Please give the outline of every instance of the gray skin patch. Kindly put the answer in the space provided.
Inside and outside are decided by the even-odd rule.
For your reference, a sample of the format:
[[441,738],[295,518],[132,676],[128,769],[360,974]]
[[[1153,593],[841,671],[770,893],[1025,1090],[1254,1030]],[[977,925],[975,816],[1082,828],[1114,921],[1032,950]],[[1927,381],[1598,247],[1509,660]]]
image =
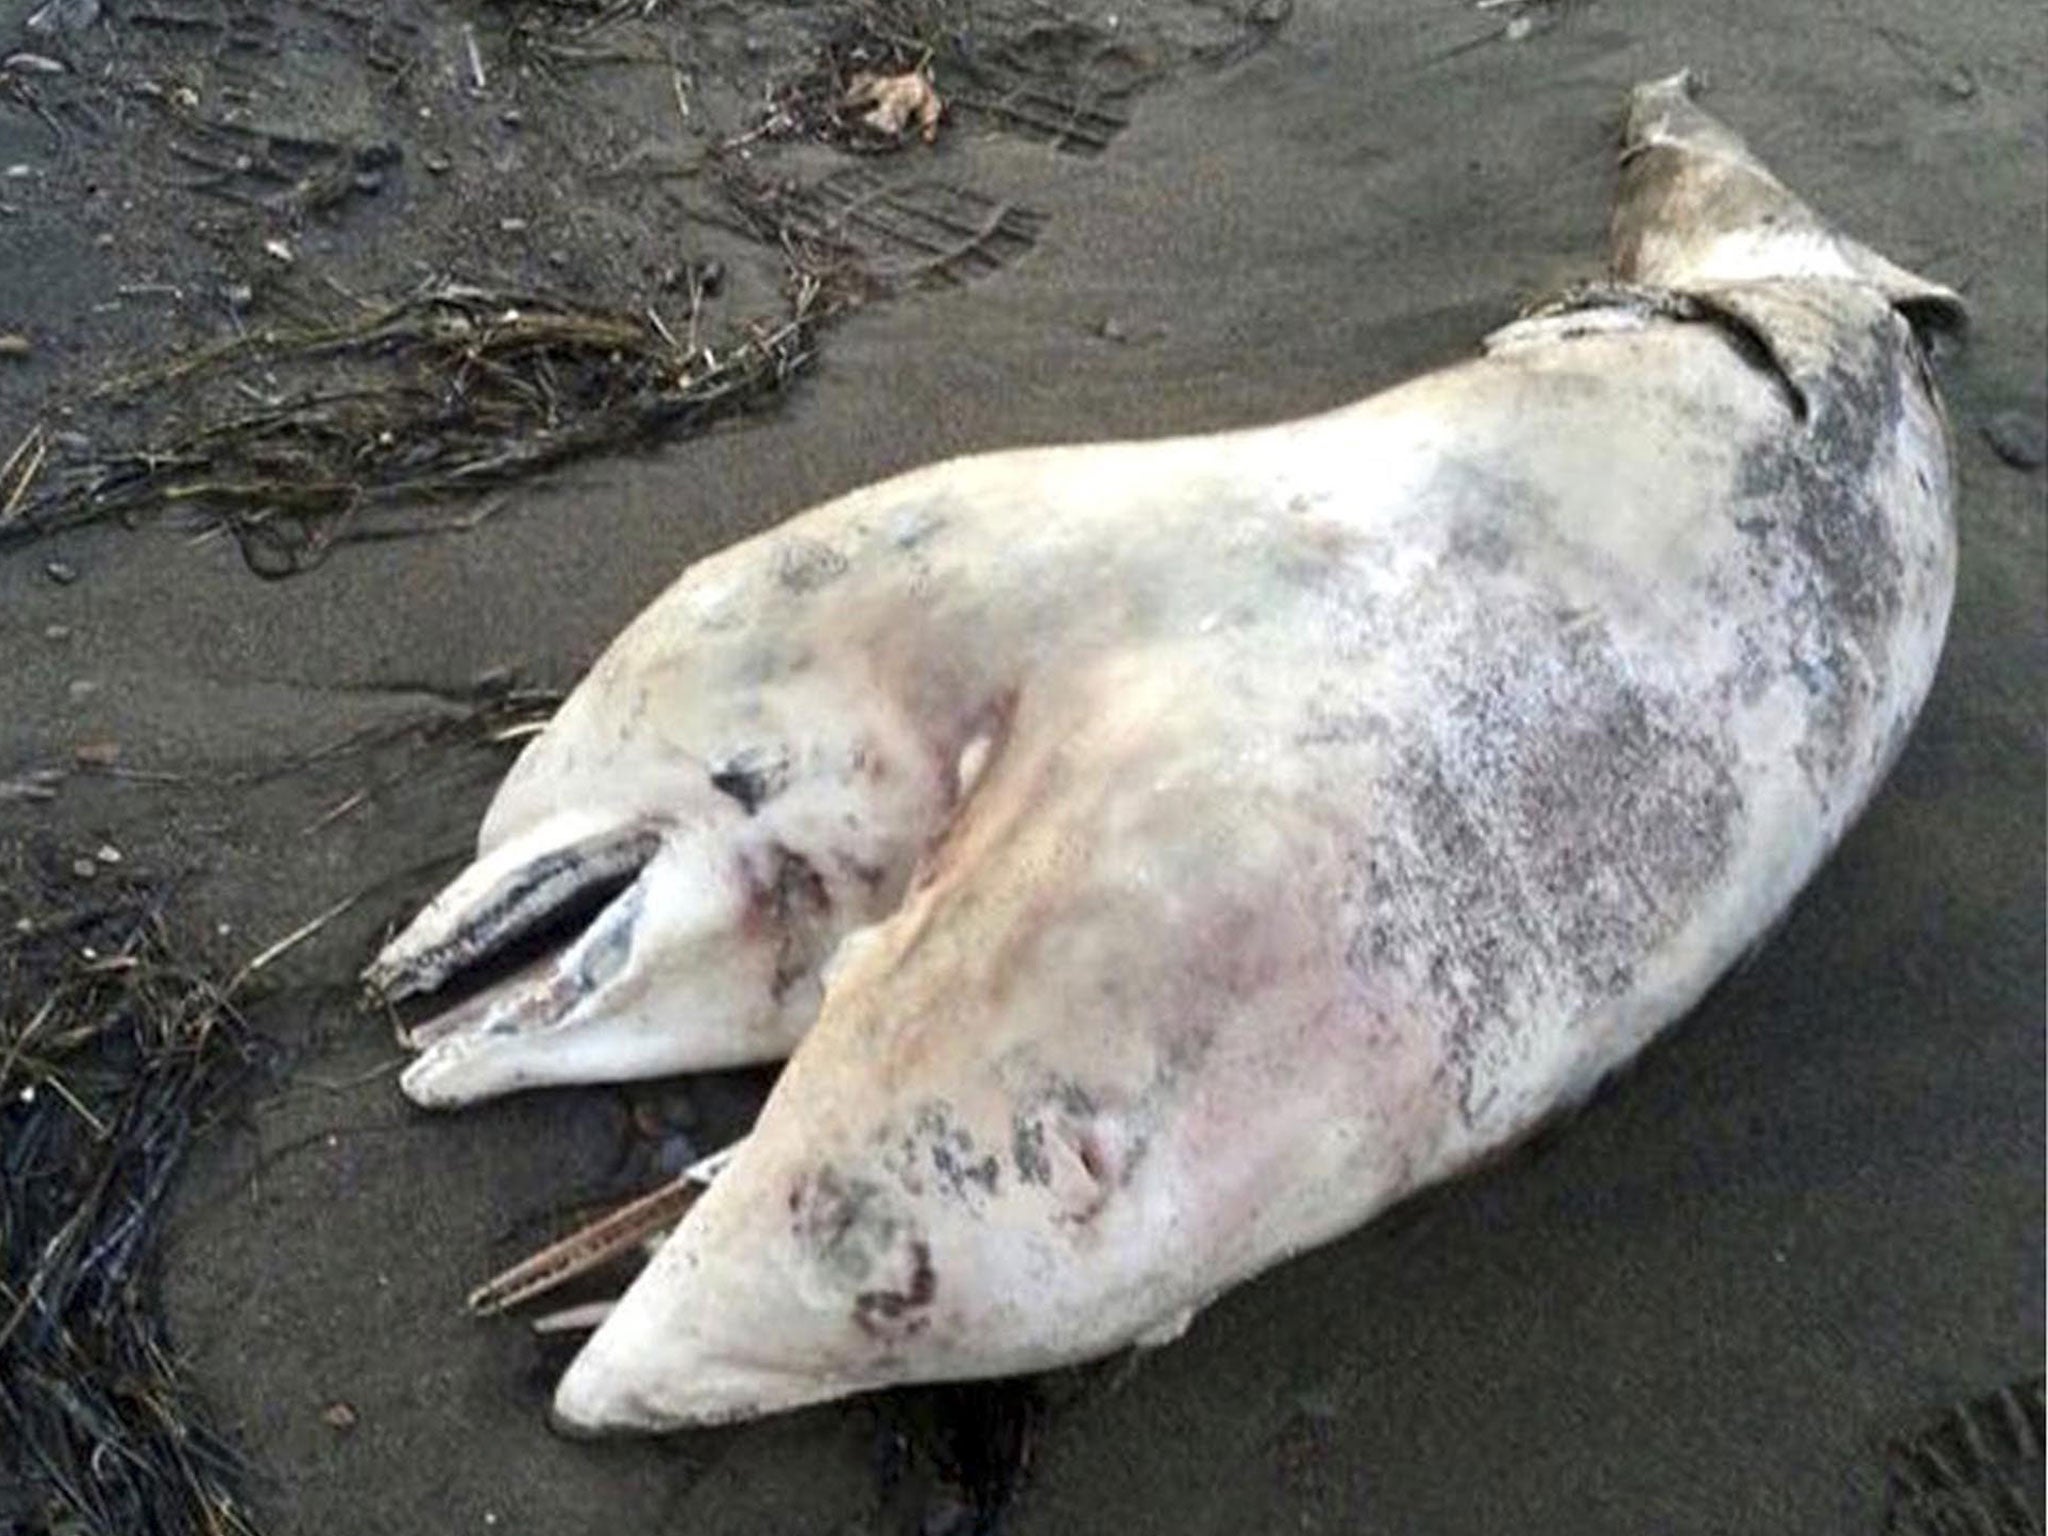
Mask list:
[[886,1128],[875,1137],[883,1146],[881,1161],[910,1195],[922,1194],[929,1180],[939,1193],[974,1207],[999,1192],[1001,1163],[995,1155],[978,1151],[973,1133],[954,1119],[950,1107],[940,1100],[920,1105],[902,1132]]
[[[1747,535],[1753,574],[1758,581],[1791,597],[1790,611],[1781,616],[1792,641],[1791,667],[1813,699],[1815,730],[1799,750],[1799,761],[1818,792],[1849,765],[1872,701],[1888,691],[1887,644],[1900,614],[1906,563],[1870,481],[1870,470],[1898,434],[1906,405],[1901,388],[1916,360],[1901,353],[1917,346],[1902,323],[1873,328],[1867,347],[1844,347],[1819,376],[1803,381],[1811,415],[1803,432],[1754,444],[1741,456],[1736,491],[1748,509],[1738,514],[1737,526]],[[1759,666],[1785,665],[1783,656],[1758,658]]]
[[791,535],[783,542],[776,556],[776,574],[781,587],[794,594],[807,594],[830,584],[844,574],[849,564],[846,556],[830,546],[819,541]]
[[[1514,1052],[1517,1021],[1577,1015],[1628,990],[1638,961],[1666,936],[1726,864],[1742,803],[1717,740],[1687,727],[1685,701],[1652,695],[1627,675],[1602,626],[1562,622],[1535,602],[1492,593],[1463,653],[1438,657],[1434,682],[1445,707],[1424,721],[1402,726],[1387,777],[1386,815],[1356,852],[1344,902],[1352,920],[1346,962],[1371,984],[1399,976],[1445,1020],[1441,1049],[1463,1121],[1474,1126],[1491,1104],[1486,1063]],[[1526,682],[1539,671],[1550,680],[1540,689]]]
[[1019,1114],[1013,1122],[1012,1156],[1019,1180],[1028,1185],[1044,1186],[1050,1183],[1051,1165],[1045,1151],[1045,1127],[1039,1120]]
[[1441,508],[1447,529],[1445,558],[1486,573],[1507,570],[1521,552],[1520,542],[1510,530],[1517,530],[1524,538],[1546,532],[1553,522],[1556,499],[1522,479],[1475,460],[1448,458],[1433,474],[1427,494],[1430,501]]
[[947,526],[947,519],[939,512],[930,508],[900,508],[891,518],[887,532],[888,539],[897,549],[905,551],[915,550],[932,539]]
[[788,1198],[793,1237],[815,1267],[851,1294],[851,1320],[867,1336],[890,1346],[924,1332],[939,1283],[928,1240],[902,1217],[889,1193],[876,1181],[843,1175],[828,1165],[797,1181]]
[[789,1197],[793,1234],[800,1248],[824,1271],[852,1291],[867,1282],[897,1241],[904,1227],[881,1186],[871,1180],[844,1177],[828,1166],[797,1182]]

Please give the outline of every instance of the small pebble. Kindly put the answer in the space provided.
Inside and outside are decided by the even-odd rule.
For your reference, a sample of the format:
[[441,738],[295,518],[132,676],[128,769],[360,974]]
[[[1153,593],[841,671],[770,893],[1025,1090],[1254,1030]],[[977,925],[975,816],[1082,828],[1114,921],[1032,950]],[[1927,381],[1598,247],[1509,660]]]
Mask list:
[[61,642],[69,639],[73,632],[71,626],[59,623],[54,623],[44,627],[43,634],[45,639],[55,642]]
[[345,1401],[337,1400],[323,1408],[320,1416],[323,1423],[338,1431],[349,1431],[358,1423],[358,1415],[353,1406]]
[[1122,322],[1113,316],[1103,320],[1098,327],[1098,334],[1105,340],[1122,342],[1129,340],[1129,332]]
[[2016,468],[2025,469],[2040,468],[2048,459],[2048,430],[2040,414],[2019,410],[2009,410],[1998,413],[1983,423],[1982,432],[1999,459]]
[[507,233],[516,233],[525,231],[529,227],[527,219],[516,217],[505,217],[498,220],[498,226],[501,231]]
[[99,866],[92,858],[80,858],[72,861],[71,868],[73,874],[82,879],[89,879],[97,873]]
[[422,156],[422,162],[428,171],[437,175],[447,172],[452,166],[452,161],[447,155],[437,152],[431,151]]
[[103,844],[95,850],[94,857],[98,862],[104,865],[115,865],[122,862],[123,856],[120,850],[112,844]]
[[74,702],[88,698],[99,690],[100,685],[97,680],[81,678],[71,680],[67,686],[68,697]]
[[0,358],[15,359],[26,359],[31,355],[33,348],[29,338],[17,333],[0,333]]
[[252,286],[246,283],[234,283],[226,286],[223,290],[223,298],[231,309],[238,311],[248,308],[253,302],[254,296]]
[[523,123],[523,114],[517,107],[511,107],[503,110],[500,114],[500,121],[506,126],[516,128]]
[[116,741],[95,741],[76,744],[73,749],[73,760],[81,766],[96,767],[111,767],[119,761],[122,750]]
[[377,193],[384,185],[383,174],[375,170],[363,170],[353,173],[352,184],[356,190],[367,195]]
[[75,566],[63,559],[52,559],[45,562],[44,569],[46,576],[53,582],[59,585],[70,585],[78,579],[79,573]]

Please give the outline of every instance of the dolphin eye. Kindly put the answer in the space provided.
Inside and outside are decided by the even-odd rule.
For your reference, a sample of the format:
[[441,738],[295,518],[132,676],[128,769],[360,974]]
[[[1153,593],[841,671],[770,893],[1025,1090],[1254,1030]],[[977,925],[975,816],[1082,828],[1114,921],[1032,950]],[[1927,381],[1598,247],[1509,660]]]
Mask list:
[[1108,1160],[1106,1152],[1093,1132],[1084,1130],[1076,1137],[1076,1149],[1081,1166],[1089,1177],[1099,1183],[1103,1182]]

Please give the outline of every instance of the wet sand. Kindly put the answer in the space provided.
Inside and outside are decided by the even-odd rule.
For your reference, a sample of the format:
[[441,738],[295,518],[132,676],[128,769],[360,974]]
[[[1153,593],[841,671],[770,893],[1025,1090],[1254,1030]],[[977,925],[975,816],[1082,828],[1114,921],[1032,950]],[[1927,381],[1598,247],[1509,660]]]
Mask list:
[[[1008,1532],[1857,1532],[1881,1525],[1885,1442],[1958,1400],[2041,1368],[2042,1330],[2044,476],[1995,456],[1981,428],[2001,412],[2043,413],[2048,336],[2048,26],[2034,6],[1899,0],[1847,9],[1594,3],[1538,37],[1454,51],[1486,24],[1463,6],[1322,3],[1250,62],[1143,97],[1131,127],[1097,158],[960,134],[938,151],[951,172],[1047,214],[1037,249],[981,284],[871,310],[834,333],[817,376],[777,416],[657,455],[594,465],[529,493],[471,537],[350,549],[298,582],[255,583],[223,543],[191,549],[167,533],[82,532],[0,562],[2,769],[67,757],[78,740],[120,739],[127,763],[245,769],[414,710],[498,667],[563,686],[690,559],[861,481],[962,450],[1220,428],[1332,406],[1463,354],[1528,296],[1600,268],[1618,108],[1630,82],[1689,63],[1714,87],[1707,102],[1822,211],[1893,259],[1965,290],[1976,328],[1944,372],[1960,462],[1961,588],[1941,677],[1896,775],[1766,948],[1591,1107],[1532,1152],[1226,1296],[1171,1350],[1062,1380]],[[356,783],[347,764],[254,788],[77,781],[51,806],[1,809],[13,834],[211,864],[187,920],[243,953],[373,881],[386,882],[285,961],[259,1023],[279,1042],[278,1085],[197,1159],[167,1260],[173,1325],[205,1388],[265,1471],[259,1507],[275,1532],[894,1532],[872,1465],[882,1408],[858,1402],[655,1443],[567,1444],[541,1425],[551,1366],[517,1325],[462,1317],[465,1287],[533,1241],[533,1214],[614,1176],[622,1111],[615,1092],[549,1093],[447,1119],[410,1111],[391,1085],[389,1032],[352,1006],[346,979],[433,876],[408,870],[472,834],[491,776],[439,770],[312,834],[304,829]],[[736,1094],[700,1093],[707,1136]],[[53,556],[82,572],[65,587],[41,574]]]

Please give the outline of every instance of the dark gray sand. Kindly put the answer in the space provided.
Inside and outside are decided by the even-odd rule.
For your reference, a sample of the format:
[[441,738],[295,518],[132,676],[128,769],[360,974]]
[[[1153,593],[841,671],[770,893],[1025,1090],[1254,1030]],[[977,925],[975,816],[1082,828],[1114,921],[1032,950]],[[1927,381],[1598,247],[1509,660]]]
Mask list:
[[[1179,1344],[1128,1365],[1059,1377],[1008,1532],[1867,1532],[1883,1524],[1885,1440],[2042,1364],[2044,476],[1995,455],[1983,428],[2006,412],[2039,422],[2048,390],[2048,17],[2026,0],[1887,0],[1828,6],[1601,0],[1535,37],[1453,51],[1487,25],[1464,4],[1304,1],[1276,44],[1244,64],[1148,95],[1107,153],[1083,160],[1019,141],[955,134],[936,153],[1049,216],[1036,251],[977,286],[868,311],[834,334],[818,376],[772,419],[651,457],[597,464],[529,493],[472,537],[347,550],[301,581],[256,583],[222,541],[192,549],[167,532],[77,534],[0,560],[0,771],[67,758],[77,742],[117,738],[132,765],[244,769],[413,711],[497,666],[562,685],[691,558],[856,483],[964,449],[1229,427],[1334,405],[1463,354],[1528,295],[1598,269],[1623,89],[1685,63],[1707,72],[1712,105],[1817,206],[1892,258],[1964,289],[1976,330],[1945,371],[1961,469],[1962,580],[1948,652],[1923,720],[1891,782],[1764,951],[1582,1114],[1528,1154],[1228,1295]],[[204,1386],[261,1468],[260,1510],[275,1532],[847,1532],[903,1529],[876,1489],[877,1426],[906,1408],[853,1403],[656,1443],[566,1444],[541,1424],[551,1367],[517,1323],[466,1320],[462,1291],[545,1234],[547,1210],[617,1179],[619,1094],[555,1093],[438,1119],[401,1104],[387,1029],[346,1004],[345,979],[436,872],[395,878],[472,833],[491,772],[436,767],[358,814],[306,830],[369,771],[356,761],[256,787],[76,780],[50,805],[0,807],[5,834],[211,865],[191,909],[239,955],[374,881],[387,882],[276,968],[283,990],[257,1020],[281,1043],[283,1080],[194,1167],[168,1259],[173,1325]],[[53,556],[81,573],[60,587],[42,573]],[[0,300],[21,269],[0,246]]]

